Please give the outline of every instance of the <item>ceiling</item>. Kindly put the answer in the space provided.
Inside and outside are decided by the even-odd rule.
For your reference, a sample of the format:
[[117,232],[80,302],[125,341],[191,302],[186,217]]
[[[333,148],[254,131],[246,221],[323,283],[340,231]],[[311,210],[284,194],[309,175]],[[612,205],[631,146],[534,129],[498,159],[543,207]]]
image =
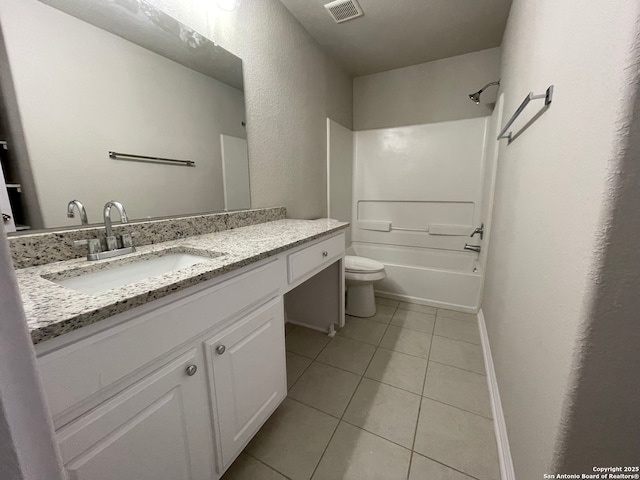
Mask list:
[[364,16],[337,25],[323,6],[331,0],[280,0],[315,39],[352,75],[361,76],[499,46],[501,42],[512,0],[358,0],[364,12]]

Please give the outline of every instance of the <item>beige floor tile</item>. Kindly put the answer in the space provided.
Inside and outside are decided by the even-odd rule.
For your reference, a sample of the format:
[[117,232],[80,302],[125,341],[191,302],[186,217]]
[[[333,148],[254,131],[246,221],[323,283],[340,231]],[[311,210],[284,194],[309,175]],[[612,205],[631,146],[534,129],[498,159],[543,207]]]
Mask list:
[[367,317],[367,320],[375,321],[381,323],[388,324],[390,321],[396,310],[396,307],[386,305],[382,305],[376,304],[376,314],[371,317]]
[[455,469],[482,480],[495,480],[500,477],[493,421],[485,418],[427,398],[423,398],[415,441],[415,451]]
[[411,451],[363,430],[345,423],[341,422],[324,455],[312,479],[315,480],[406,480],[408,471]]
[[484,375],[485,373],[483,354],[481,346],[457,340],[453,340],[445,337],[434,335],[431,347],[431,352],[430,359],[434,361],[463,369],[478,373]]
[[308,480],[311,476],[333,434],[338,423],[337,419],[312,408],[290,399],[286,399],[248,445],[247,450],[250,454],[293,480]]
[[286,477],[277,472],[249,455],[245,453],[241,453],[224,475],[221,480],[287,480]]
[[424,396],[468,411],[488,418],[492,418],[489,390],[486,376],[431,361],[429,361],[423,393]]
[[481,343],[478,323],[466,320],[460,320],[444,317],[438,317],[435,326],[434,334],[446,337],[453,339],[460,340],[480,345]]
[[359,382],[361,377],[352,373],[320,363],[314,362],[304,373],[289,392],[290,397],[305,404],[337,417],[341,417],[345,410]]
[[394,307],[398,307],[398,306],[400,302],[399,301],[377,296],[375,298],[375,303],[379,305],[385,305]]
[[390,325],[380,343],[380,346],[385,348],[403,353],[420,357],[425,359],[429,359],[429,353],[431,342],[431,335],[426,333],[416,331]]
[[422,456],[414,452],[412,459],[409,478],[408,480],[474,480],[468,476]]
[[329,343],[317,358],[316,360],[323,363],[347,370],[360,375],[364,373],[375,351],[376,347],[372,345],[344,337],[335,336]]
[[400,302],[398,308],[427,314],[432,315],[436,315],[437,309],[438,308],[430,306],[424,305],[414,304],[406,302]]
[[422,392],[424,379],[427,366],[427,361],[423,359],[411,356],[381,348],[378,348],[365,374],[365,377],[375,380],[418,394]]
[[307,367],[311,364],[312,360],[301,356],[291,352],[286,352],[286,360],[287,382],[288,388],[291,388],[298,379],[302,374]]
[[412,449],[421,398],[417,395],[370,379],[364,378],[358,387],[344,415],[343,420],[405,447]]
[[341,336],[357,340],[374,345],[378,345],[388,325],[366,319],[354,317],[347,317],[345,325],[337,334]]
[[422,332],[431,334],[433,332],[436,316],[407,310],[398,309],[391,320],[391,324],[397,326]]
[[285,337],[286,349],[291,352],[304,356],[308,358],[314,359],[326,345],[330,341],[330,337],[321,332],[298,326]]
[[477,323],[477,314],[473,314],[444,309],[437,309],[437,316],[442,317],[450,318],[460,320],[472,321]]

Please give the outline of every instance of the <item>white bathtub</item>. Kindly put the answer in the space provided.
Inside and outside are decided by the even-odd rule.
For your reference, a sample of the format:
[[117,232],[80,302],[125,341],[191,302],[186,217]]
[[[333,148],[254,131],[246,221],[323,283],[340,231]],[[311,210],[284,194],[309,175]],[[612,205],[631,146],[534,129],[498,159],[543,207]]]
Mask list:
[[419,248],[394,246],[354,242],[347,252],[377,260],[385,265],[387,278],[375,284],[376,293],[383,297],[466,312],[476,313],[479,307],[482,273],[475,253]]

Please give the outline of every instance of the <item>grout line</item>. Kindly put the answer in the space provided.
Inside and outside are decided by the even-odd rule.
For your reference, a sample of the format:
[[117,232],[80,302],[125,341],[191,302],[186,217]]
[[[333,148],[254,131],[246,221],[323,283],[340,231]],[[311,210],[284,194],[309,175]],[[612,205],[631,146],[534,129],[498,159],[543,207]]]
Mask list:
[[447,468],[464,475],[465,476],[473,480],[481,480],[471,475],[470,474],[451,466],[429,456],[416,451],[412,451],[412,454],[418,455],[426,458]]
[[[325,455],[328,448],[331,443],[340,424],[343,420],[343,418],[349,407],[364,377],[364,373],[360,378],[342,414],[334,431],[316,465],[311,476],[312,479],[317,470]],[[371,363],[375,355],[375,350],[373,355],[370,359],[365,370],[366,371]],[[388,328],[388,323],[385,331],[381,337],[380,341],[381,341]],[[397,307],[395,307],[393,315],[397,309]],[[378,345],[376,345],[375,347],[377,352]]]
[[479,376],[486,377],[486,375],[484,374],[479,373],[466,369],[456,366],[447,364],[439,361],[429,359],[431,360],[428,361],[435,363],[448,367],[463,371],[468,373],[472,373]]
[[410,448],[400,444],[383,436],[379,434],[366,429],[366,428],[357,425],[346,420],[342,419],[341,422],[345,423],[354,427],[362,430],[388,442],[400,447],[410,452],[413,452]]
[[[240,456],[243,453],[259,462],[260,463],[264,465],[271,470],[272,470],[284,477],[288,480],[292,480],[291,478],[270,465],[269,465],[260,459],[248,452],[245,446],[245,449],[241,452]],[[233,465],[237,459],[237,457],[232,464]],[[228,470],[229,470],[231,466],[227,469]],[[224,474],[222,478],[224,479]]]
[[420,360],[428,361],[428,359],[426,358],[407,353],[396,350],[393,350],[393,349],[381,346],[377,347],[379,348],[396,353],[397,353],[415,358],[422,359]]
[[[459,321],[467,323],[475,324],[477,319],[473,318],[458,318],[450,317],[437,313],[435,318],[438,318],[450,320]],[[474,315],[472,314],[468,314],[472,316]]]
[[422,397],[421,393],[417,393],[389,383],[384,382],[380,380],[370,377],[364,376],[364,378],[382,384],[402,391],[408,393],[421,397]]
[[412,328],[404,326],[391,323],[390,326],[407,330],[414,332],[422,333],[428,335],[433,335],[433,333],[434,329],[433,329],[429,332],[423,330],[419,330],[415,328]]
[[[422,396],[422,393],[417,393],[395,385],[382,381],[378,379],[366,376],[366,370],[375,356],[375,350],[380,349],[390,351],[388,349],[381,347],[374,347],[375,349],[374,353],[368,363],[364,373],[360,374],[346,369],[345,368],[333,365],[317,360],[312,361],[311,363],[316,362],[342,371],[368,379],[382,384],[388,386],[395,388],[404,392],[410,393],[418,396]],[[415,358],[419,358],[426,361],[428,361],[420,357],[413,357]],[[400,352],[391,351],[396,353]],[[370,344],[366,345],[374,346]],[[437,363],[439,362],[434,362]],[[472,373],[474,372],[469,372]],[[476,374],[479,375],[481,374]],[[304,402],[299,402],[302,403]]]
[[341,417],[339,417],[335,415],[322,410],[317,407],[308,404],[300,400],[293,397],[287,396],[288,399],[305,406],[309,408],[313,409],[325,415],[327,415],[336,420],[340,421]]
[[478,347],[482,348],[482,347],[481,343],[475,343],[460,339],[451,337],[445,335],[439,334],[435,334],[435,333],[432,335],[442,337],[442,338],[446,338],[450,340],[458,341],[469,344],[474,345]]
[[[315,362],[334,368],[338,369],[345,372],[353,374],[359,376],[363,376],[366,371],[362,373],[355,372],[351,370],[346,370],[348,369],[339,366],[333,365],[323,361],[319,360],[314,360]],[[375,349],[374,351],[374,356],[375,354]],[[374,345],[374,349],[376,348]],[[368,369],[368,365],[367,363],[367,367]],[[372,357],[373,359],[373,354]]]
[[[414,435],[411,449],[412,453],[410,457],[409,467],[407,474],[407,480],[409,479],[410,474],[412,465],[413,457],[413,452],[415,452],[415,446],[417,435],[418,428],[420,420],[421,413],[421,409],[423,401],[422,393],[424,393],[424,386],[425,386],[428,369],[428,365],[429,361],[427,359],[427,364],[422,384],[421,397],[419,406],[417,419],[414,431]],[[430,339],[429,352],[429,356],[430,358],[433,339],[433,334]]]
[[474,371],[462,368],[458,366],[452,365],[440,361],[432,360],[430,357],[429,361],[450,367],[456,368],[464,371],[485,377],[488,375],[481,373],[476,372],[478,371]]
[[306,372],[316,360],[315,360],[324,350],[331,342],[331,340],[329,340],[318,353],[315,357],[311,359],[302,355],[289,351],[285,348],[286,352],[292,353],[301,357],[308,359],[312,360],[311,361],[307,366],[301,373],[291,386],[287,386],[287,396],[290,389],[292,389],[298,382]]
[[422,395],[422,397],[435,402],[452,407],[470,414],[489,420],[493,422],[493,418],[482,415],[449,403],[433,398],[428,396]]
[[[385,322],[372,319],[375,317],[358,317],[346,315],[346,317],[350,317],[352,319],[356,319],[363,320],[380,324],[384,324],[386,325],[390,323],[392,318],[393,317],[389,317],[389,322]],[[346,325],[346,320],[345,323]]]
[[[399,305],[394,307],[394,311],[389,322],[389,323],[378,322],[374,320],[368,320],[380,324],[384,324],[386,327],[379,341],[376,345],[353,338],[344,336],[343,338],[369,345],[374,346],[374,351],[365,368],[364,373],[360,374],[317,360],[322,353],[332,341],[327,342],[313,359],[294,352],[288,352],[310,360],[309,364],[302,372],[291,386],[292,389],[311,366],[315,362],[325,365],[356,375],[361,376],[343,412],[340,417],[328,413],[289,396],[287,391],[287,398],[292,401],[313,409],[330,417],[338,420],[335,428],[331,436],[318,460],[312,474],[312,478],[316,472],[325,455],[327,450],[333,439],[341,422],[360,429],[400,447],[410,451],[411,453],[407,474],[407,479],[410,474],[414,455],[420,455],[455,471],[465,475],[472,479],[477,480],[476,478],[462,471],[445,464],[428,456],[414,451],[420,417],[422,403],[424,398],[443,404],[492,421],[494,420],[478,414],[430,397],[423,396],[429,362],[433,360],[382,347],[381,348],[380,343],[386,334],[396,313],[400,310]],[[344,417],[354,397],[364,378],[377,382],[420,397],[420,401],[412,445],[410,449],[378,434],[345,420]],[[420,394],[374,379],[364,376],[369,367],[378,349],[381,349],[425,360],[427,364]],[[244,453],[253,458],[270,469],[276,472],[289,480],[290,478],[270,465],[249,453],[245,448]],[[441,362],[433,361],[437,363],[478,375],[487,376],[475,372],[451,365],[445,364]],[[434,334],[432,332],[430,341],[429,358],[431,354]],[[428,333],[407,328],[407,330],[416,331],[423,333]],[[396,327],[405,328],[397,325],[392,325]],[[462,340],[458,340],[466,343],[470,343]],[[299,327],[294,325],[294,329]]]

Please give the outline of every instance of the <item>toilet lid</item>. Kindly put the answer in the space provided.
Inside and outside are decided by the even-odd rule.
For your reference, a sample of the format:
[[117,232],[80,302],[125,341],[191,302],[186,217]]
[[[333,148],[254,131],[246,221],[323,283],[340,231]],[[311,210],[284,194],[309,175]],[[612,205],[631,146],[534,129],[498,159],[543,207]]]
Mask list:
[[381,263],[371,259],[363,257],[357,256],[350,256],[346,255],[345,258],[345,270],[356,273],[366,273],[379,272],[384,270],[384,265]]

